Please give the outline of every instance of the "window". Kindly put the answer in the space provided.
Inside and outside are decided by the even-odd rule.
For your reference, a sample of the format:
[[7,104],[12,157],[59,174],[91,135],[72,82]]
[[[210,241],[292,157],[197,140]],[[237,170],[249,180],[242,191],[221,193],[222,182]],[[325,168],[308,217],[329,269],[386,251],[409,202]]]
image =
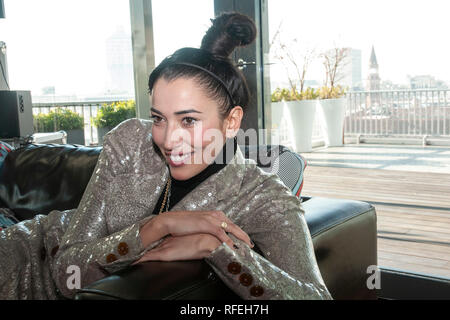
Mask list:
[[[304,153],[309,165],[305,173],[304,194],[312,196],[324,196],[367,201],[376,207],[378,218],[378,260],[380,266],[446,278],[450,278],[450,231],[449,202],[443,194],[448,194],[450,182],[449,148],[450,134],[450,48],[444,34],[450,27],[446,0],[416,1],[397,1],[319,0],[315,1],[273,0],[269,2],[269,40],[272,44],[270,59],[271,90],[278,88],[299,89],[303,79],[304,89],[316,89],[329,84],[323,59],[336,49],[341,49],[345,57],[338,68],[335,85],[341,85],[346,89],[345,132],[345,146],[319,149]],[[313,138],[318,144],[325,134],[322,100],[317,100]],[[282,118],[297,130],[299,121],[292,115]],[[278,123],[287,129],[272,103],[272,116],[276,115]],[[283,143],[297,147],[292,139]]]
[[183,47],[192,47],[199,48],[203,37],[205,33],[210,26],[210,19],[214,17],[214,1],[206,0],[191,1],[175,0],[152,0],[152,4],[154,35],[155,59],[155,65],[157,65],[167,56],[171,54],[176,50]]
[[6,43],[10,88],[14,90],[31,90],[34,103],[59,101],[101,100],[123,98],[134,99],[134,88],[129,6],[129,1],[125,0],[110,1],[104,0],[89,1],[67,0],[63,1],[45,0],[40,1],[26,0],[5,0],[6,19],[0,19],[1,40]]

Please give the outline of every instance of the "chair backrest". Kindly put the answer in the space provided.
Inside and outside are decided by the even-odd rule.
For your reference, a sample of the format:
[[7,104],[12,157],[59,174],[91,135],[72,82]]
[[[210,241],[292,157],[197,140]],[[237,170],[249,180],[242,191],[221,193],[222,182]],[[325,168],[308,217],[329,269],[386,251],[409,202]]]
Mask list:
[[[37,214],[47,214],[53,210],[64,210],[76,208],[79,203],[96,164],[101,148],[86,147],[70,145],[40,144],[30,144],[10,152],[0,167],[0,208],[10,208],[15,214],[17,219],[22,220],[31,219]],[[302,157],[283,146],[240,146],[245,157],[255,160],[258,166],[267,172],[276,173],[280,178],[292,191],[294,195],[300,196],[303,179],[303,173],[306,163]]]
[[258,146],[254,145],[252,146],[240,146],[242,152],[245,158],[253,159],[261,169],[267,172],[277,174],[283,183],[292,190],[293,194],[300,198],[301,192],[303,185],[303,177],[304,171],[307,165],[306,159],[282,145],[260,145]]
[[0,142],[0,167],[3,162],[8,154],[10,152],[15,149],[12,146],[5,142],[1,141]]

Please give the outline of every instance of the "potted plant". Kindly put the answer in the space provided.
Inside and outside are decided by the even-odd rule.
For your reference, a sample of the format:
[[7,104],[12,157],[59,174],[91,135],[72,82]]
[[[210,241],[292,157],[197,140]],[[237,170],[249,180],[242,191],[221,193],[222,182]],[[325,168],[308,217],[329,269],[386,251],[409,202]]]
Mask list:
[[41,113],[34,116],[35,122],[35,132],[54,132],[62,130],[66,131],[67,135],[67,143],[74,144],[85,145],[84,120],[82,116],[72,110],[59,108],[55,110],[53,110],[46,114]]
[[277,88],[272,95],[272,110],[273,122],[282,124],[284,120],[288,127],[288,133],[290,130],[290,135],[292,138],[291,144],[296,152],[310,152],[312,149],[312,133],[318,94],[313,88],[308,88],[300,92],[295,89],[281,89]]
[[342,146],[344,143],[344,125],[345,113],[347,105],[347,100],[345,96],[345,88],[337,84],[342,78],[344,74],[343,70],[347,60],[348,48],[335,48],[322,54],[323,63],[326,73],[325,85],[318,90],[319,96],[319,112],[322,119],[322,130],[324,137],[326,146]]
[[128,119],[136,117],[136,112],[135,101],[129,100],[130,101],[115,102],[108,104],[103,104],[100,108],[93,120],[94,124],[97,128],[98,136],[98,145],[102,145],[103,140],[103,136],[112,129],[122,122]]

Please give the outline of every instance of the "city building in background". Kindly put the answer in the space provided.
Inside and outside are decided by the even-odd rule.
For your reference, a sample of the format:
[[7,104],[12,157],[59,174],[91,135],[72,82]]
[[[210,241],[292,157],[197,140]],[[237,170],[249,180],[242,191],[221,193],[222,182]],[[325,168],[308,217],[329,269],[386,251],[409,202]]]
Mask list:
[[369,64],[369,68],[367,81],[366,88],[367,91],[375,91],[380,90],[381,80],[380,76],[379,75],[379,67],[376,56],[374,47],[372,47],[372,49]]
[[134,93],[133,65],[132,50],[131,35],[125,33],[125,29],[123,27],[119,27],[114,34],[106,40],[106,56],[108,76],[105,95],[114,95],[118,94],[133,95]]
[[448,89],[448,88],[447,84],[443,81],[442,80],[438,80],[434,77],[430,75],[418,75],[416,76],[410,76],[408,77],[409,81],[410,89],[414,90],[415,89]]
[[345,48],[345,54],[342,73],[343,77],[339,84],[343,86],[348,88],[353,91],[359,91],[363,90],[362,71],[362,57],[361,59],[362,54],[361,50],[352,48]]
[[[368,91],[379,91],[381,88],[381,79],[379,75],[379,67],[376,56],[374,46],[372,46],[371,56],[370,56],[368,76],[367,80],[366,89]],[[371,93],[366,97],[367,105],[369,108],[373,106],[376,107],[380,106],[381,102],[381,98],[380,93]]]

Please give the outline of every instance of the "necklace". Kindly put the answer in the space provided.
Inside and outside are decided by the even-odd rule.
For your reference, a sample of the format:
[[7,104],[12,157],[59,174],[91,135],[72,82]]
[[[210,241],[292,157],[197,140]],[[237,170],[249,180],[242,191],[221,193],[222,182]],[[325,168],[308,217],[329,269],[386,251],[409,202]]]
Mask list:
[[167,207],[165,211],[167,212],[169,208],[170,203],[170,199],[171,181],[171,176],[169,172],[169,176],[168,181],[166,185],[166,188],[162,204],[160,209],[159,214],[163,212],[166,202],[167,200]]

